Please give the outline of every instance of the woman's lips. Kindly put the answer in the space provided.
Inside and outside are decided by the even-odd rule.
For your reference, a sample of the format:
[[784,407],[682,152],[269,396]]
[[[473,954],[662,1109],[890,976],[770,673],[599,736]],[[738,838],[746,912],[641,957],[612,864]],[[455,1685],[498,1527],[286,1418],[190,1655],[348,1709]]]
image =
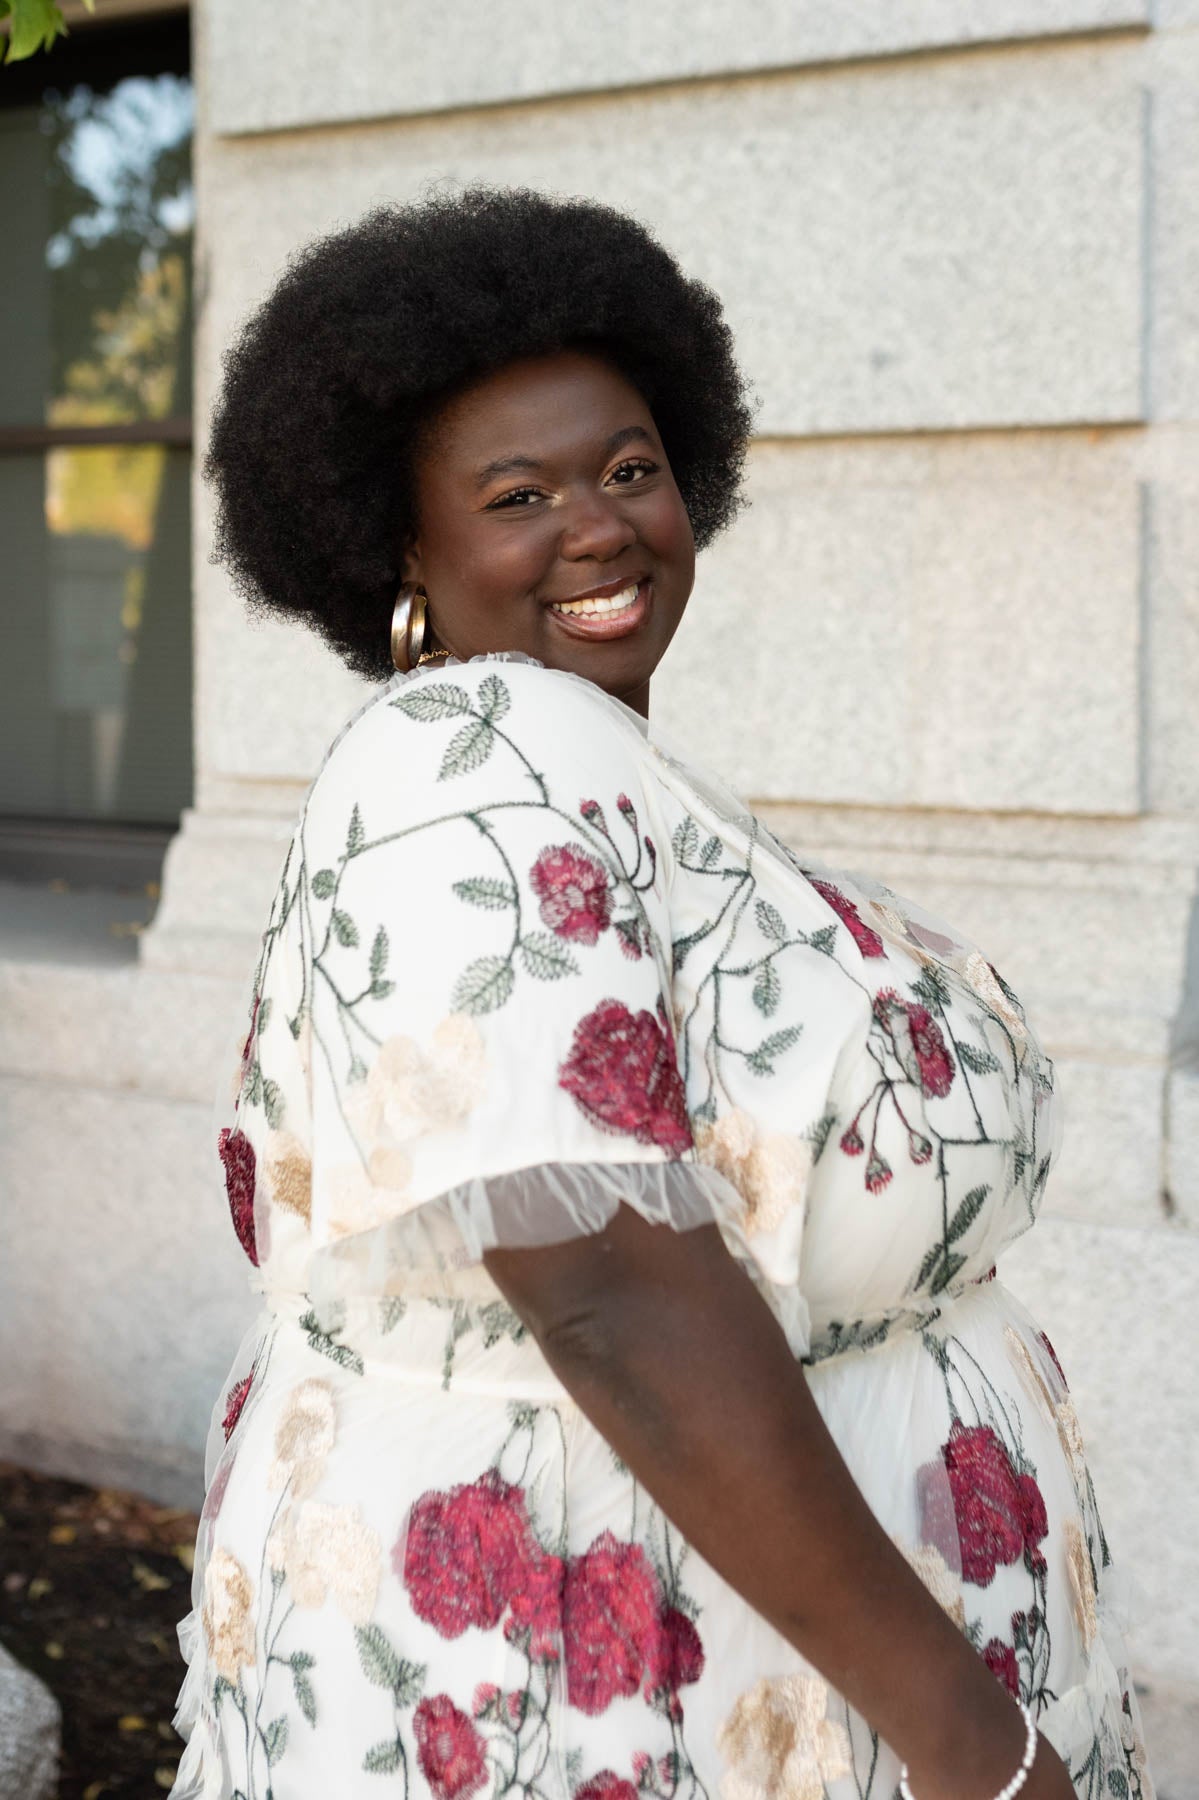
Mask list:
[[[639,629],[648,615],[652,593],[652,579],[644,578],[634,586],[612,597],[581,603],[567,603],[571,610],[564,610],[564,603],[551,603],[547,609],[556,624],[568,636],[587,641],[607,640],[625,636]],[[582,611],[581,606],[593,606],[598,610]]]

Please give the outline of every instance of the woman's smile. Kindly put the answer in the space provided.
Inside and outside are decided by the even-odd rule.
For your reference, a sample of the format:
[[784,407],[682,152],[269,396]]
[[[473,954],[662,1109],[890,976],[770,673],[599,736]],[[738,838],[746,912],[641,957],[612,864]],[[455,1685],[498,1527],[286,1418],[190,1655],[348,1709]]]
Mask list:
[[550,611],[568,636],[585,640],[608,640],[629,635],[639,630],[649,617],[652,601],[653,582],[648,576],[618,584],[610,583],[576,599],[550,602]]

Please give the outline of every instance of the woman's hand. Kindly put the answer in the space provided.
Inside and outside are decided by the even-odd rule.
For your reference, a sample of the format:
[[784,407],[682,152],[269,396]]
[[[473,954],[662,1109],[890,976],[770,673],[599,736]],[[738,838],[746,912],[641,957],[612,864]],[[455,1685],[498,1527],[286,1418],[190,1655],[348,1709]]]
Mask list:
[[[623,1208],[601,1234],[552,1247],[490,1251],[484,1260],[493,1278],[535,1336],[548,1362],[579,1406],[700,1555],[838,1689],[909,1765],[916,1800],[993,1800],[1018,1769],[1026,1740],[1021,1715],[999,1683],[917,1578],[865,1503],[819,1413],[805,1376],[765,1303],[728,1253],[715,1225],[675,1234]],[[1044,1743],[1025,1793],[1029,1800],[1074,1800],[1069,1777]]]

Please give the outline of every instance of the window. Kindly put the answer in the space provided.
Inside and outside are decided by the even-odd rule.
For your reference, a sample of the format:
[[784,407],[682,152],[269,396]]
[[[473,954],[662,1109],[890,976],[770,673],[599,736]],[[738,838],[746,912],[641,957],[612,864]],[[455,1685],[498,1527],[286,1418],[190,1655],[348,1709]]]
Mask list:
[[0,236],[5,276],[0,286],[0,608],[0,841],[122,839],[148,833],[161,844],[191,797],[190,410],[191,371],[192,105],[186,17],[136,26],[75,32],[48,54],[6,69],[0,89]]

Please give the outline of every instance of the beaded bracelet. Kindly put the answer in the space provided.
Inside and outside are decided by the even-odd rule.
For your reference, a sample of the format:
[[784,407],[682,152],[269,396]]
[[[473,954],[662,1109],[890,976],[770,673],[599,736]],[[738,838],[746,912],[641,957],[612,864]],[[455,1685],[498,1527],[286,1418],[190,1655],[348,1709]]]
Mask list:
[[[1037,1727],[1030,1709],[1021,1702],[1017,1702],[1026,1726],[1026,1744],[1021,1764],[1015,1775],[995,1796],[995,1800],[1012,1800],[1025,1786],[1034,1762],[1038,1740]],[[908,1782],[908,1769],[905,1763],[900,1770],[899,1791],[902,1800],[915,1800]]]

